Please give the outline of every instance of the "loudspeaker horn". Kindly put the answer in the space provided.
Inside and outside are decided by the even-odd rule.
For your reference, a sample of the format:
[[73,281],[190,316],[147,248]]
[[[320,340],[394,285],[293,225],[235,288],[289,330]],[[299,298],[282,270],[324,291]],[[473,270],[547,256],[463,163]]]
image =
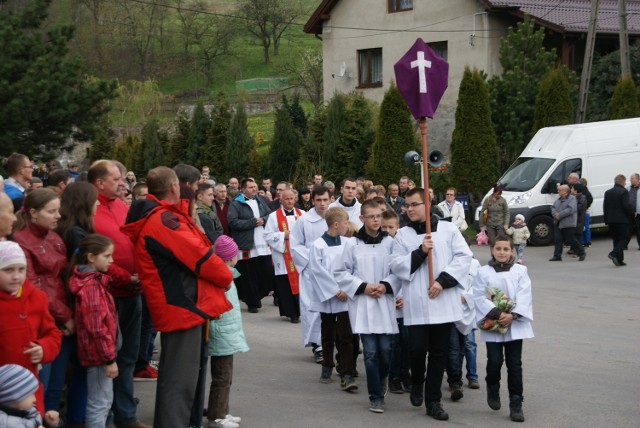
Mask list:
[[428,162],[432,167],[437,167],[442,165],[444,161],[444,157],[443,153],[437,150],[434,150],[429,153]]
[[421,156],[415,151],[409,151],[405,153],[404,158],[405,165],[410,166],[416,165],[417,164],[421,162]]

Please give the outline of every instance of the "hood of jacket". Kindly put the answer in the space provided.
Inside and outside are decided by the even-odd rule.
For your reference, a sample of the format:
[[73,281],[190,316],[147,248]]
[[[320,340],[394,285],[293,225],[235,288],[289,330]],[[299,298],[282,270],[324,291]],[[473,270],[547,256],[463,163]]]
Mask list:
[[73,274],[68,282],[68,286],[71,293],[75,296],[89,281],[94,280],[100,282],[108,292],[111,283],[111,279],[109,276],[94,270],[85,265],[76,265],[73,269]]
[[189,201],[186,199],[182,199],[176,204],[172,204],[166,201],[158,199],[152,195],[147,195],[147,199],[139,201],[133,204],[126,219],[126,224],[119,229],[132,240],[135,245],[140,234],[149,217],[149,214],[159,207],[162,207],[179,215],[190,219],[188,212]]

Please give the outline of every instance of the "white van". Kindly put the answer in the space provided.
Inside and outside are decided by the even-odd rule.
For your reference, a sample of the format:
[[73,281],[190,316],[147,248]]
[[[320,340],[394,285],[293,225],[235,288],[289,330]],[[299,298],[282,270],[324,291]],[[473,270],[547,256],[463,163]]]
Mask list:
[[[503,187],[503,196],[509,204],[511,220],[518,214],[524,215],[531,234],[530,243],[534,245],[548,245],[553,243],[554,224],[551,215],[551,206],[557,198],[557,186],[566,180],[570,173],[575,172],[588,180],[588,188],[594,198],[590,208],[591,220],[591,227],[604,227],[603,212],[603,200],[604,192],[614,186],[614,177],[618,174],[623,174],[628,178],[631,173],[640,172],[640,118],[628,119],[543,128],[538,131],[519,157],[509,168],[498,181]],[[475,212],[475,221],[479,218],[480,206]],[[491,189],[485,197],[491,195]]]

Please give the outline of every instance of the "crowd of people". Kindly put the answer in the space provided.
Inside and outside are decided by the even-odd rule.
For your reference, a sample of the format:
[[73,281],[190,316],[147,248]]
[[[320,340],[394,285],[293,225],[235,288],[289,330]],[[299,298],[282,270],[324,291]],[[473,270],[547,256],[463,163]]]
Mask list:
[[[301,327],[302,345],[311,349],[315,361],[321,365],[319,382],[330,384],[335,370],[342,391],[358,390],[356,360],[363,353],[370,411],[384,413],[386,393],[409,393],[411,403],[439,421],[450,418],[442,405],[441,385],[446,371],[452,401],[463,398],[463,365],[466,359],[467,387],[480,389],[476,363],[475,330],[487,347],[486,386],[488,406],[500,410],[501,364],[507,364],[510,418],[523,422],[522,341],[533,336],[531,282],[524,264],[524,249],[530,233],[521,215],[512,221],[499,184],[483,204],[479,227],[488,235],[492,260],[481,268],[463,232],[469,227],[455,188],[447,189],[440,204],[405,177],[385,187],[360,178],[345,178],[338,188],[319,174],[299,189],[284,181],[230,178],[226,184],[216,182],[208,168],[182,164],[151,169],[141,181],[116,160],[97,160],[82,174],[64,169],[47,170],[41,186],[32,186],[33,167],[28,157],[14,152],[7,160],[8,176],[0,193],[0,354],[0,420],[33,421],[31,426],[143,428],[149,426],[139,420],[133,381],[156,381],[154,427],[201,427],[204,413],[209,427],[238,428],[242,419],[230,413],[229,400],[234,354],[250,350],[243,332],[241,301],[249,314],[258,314],[267,295],[279,308],[280,316]],[[561,260],[563,244],[582,262],[586,256],[589,192],[573,173],[567,185],[561,185],[552,213],[556,222],[556,244],[553,261]],[[614,250],[608,255],[616,266],[624,266],[623,250],[639,221],[638,174],[633,174],[627,191],[624,176],[616,176],[614,188],[605,194],[605,220],[614,234]],[[160,336],[159,362],[153,361],[157,332]],[[212,376],[207,400],[205,387],[207,370]]]

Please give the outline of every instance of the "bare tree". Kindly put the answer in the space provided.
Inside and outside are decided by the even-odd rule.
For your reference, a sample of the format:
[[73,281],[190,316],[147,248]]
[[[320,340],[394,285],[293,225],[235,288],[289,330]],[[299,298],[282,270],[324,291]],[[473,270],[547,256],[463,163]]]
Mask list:
[[300,54],[298,61],[286,62],[281,66],[281,72],[288,75],[293,86],[302,88],[307,95],[317,111],[323,103],[323,77],[322,56],[320,52],[307,49]]

